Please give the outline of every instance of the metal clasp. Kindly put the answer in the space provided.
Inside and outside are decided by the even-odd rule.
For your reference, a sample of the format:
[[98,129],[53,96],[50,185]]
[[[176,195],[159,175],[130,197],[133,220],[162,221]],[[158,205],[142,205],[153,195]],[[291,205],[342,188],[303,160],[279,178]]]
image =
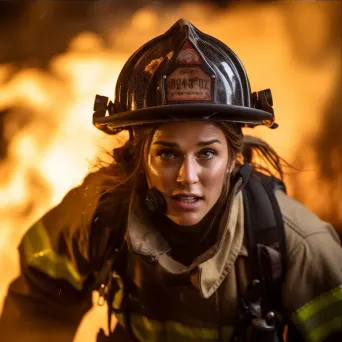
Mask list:
[[99,292],[99,297],[97,303],[98,306],[103,306],[105,304],[107,292],[108,292],[108,288],[105,284],[101,284],[100,288],[98,292]]

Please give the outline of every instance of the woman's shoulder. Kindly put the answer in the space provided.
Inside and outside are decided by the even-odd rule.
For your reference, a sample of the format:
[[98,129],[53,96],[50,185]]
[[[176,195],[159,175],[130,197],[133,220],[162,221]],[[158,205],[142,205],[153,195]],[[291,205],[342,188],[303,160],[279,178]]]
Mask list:
[[293,251],[300,245],[308,243],[311,241],[319,239],[328,240],[334,243],[340,243],[338,235],[334,229],[329,223],[322,220],[314,213],[301,203],[289,196],[281,190],[277,190],[275,194],[279,204],[283,219],[288,250],[289,255]]
[[[115,230],[116,227],[121,224],[121,218],[124,216],[122,207],[125,202],[123,199],[122,187],[116,190],[109,187],[104,174],[105,170],[101,169],[87,175],[82,183],[68,192],[60,203],[42,217],[43,218],[39,221],[43,223],[44,228],[56,250],[60,249],[59,243],[63,240],[65,245],[78,249],[78,254],[82,255],[84,259],[89,260],[95,255],[98,256],[104,251],[109,239],[108,228]],[[104,197],[106,201],[103,201]]]
[[[123,197],[124,187],[121,185],[118,186],[113,183],[110,183],[108,179],[109,168],[102,168],[98,170],[90,173],[84,178],[82,183],[69,191],[64,197],[59,205],[57,205],[55,209],[59,207],[60,210],[75,216],[78,214],[93,216],[95,212],[103,201],[104,198],[117,198],[119,194]],[[121,203],[122,199],[116,202]]]
[[73,188],[67,193],[59,204],[51,210],[51,213],[62,214],[62,217],[71,219],[87,215],[92,216],[98,205],[101,195],[102,182],[101,171],[97,171],[87,175],[81,184]]
[[[70,190],[64,197],[61,202],[44,215],[41,219],[46,230],[53,236],[60,233],[71,236],[77,235],[88,236],[90,232],[92,225],[94,219],[99,212],[108,212],[110,210],[102,208],[101,204],[105,193],[108,193],[112,196],[106,196],[112,198],[119,198],[115,195],[115,191],[109,191],[108,185],[105,184],[106,180],[103,169],[88,174],[80,185]],[[110,213],[115,214],[115,207],[112,200]],[[121,203],[122,197],[118,200],[116,202]]]

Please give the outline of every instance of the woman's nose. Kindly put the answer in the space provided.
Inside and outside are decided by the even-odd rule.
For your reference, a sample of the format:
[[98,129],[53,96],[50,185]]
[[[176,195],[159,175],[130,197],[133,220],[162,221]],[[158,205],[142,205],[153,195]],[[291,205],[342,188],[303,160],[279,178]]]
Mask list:
[[199,178],[198,177],[198,165],[196,161],[191,159],[192,158],[184,158],[184,160],[178,174],[177,181],[178,182],[185,185],[190,185],[198,182]]

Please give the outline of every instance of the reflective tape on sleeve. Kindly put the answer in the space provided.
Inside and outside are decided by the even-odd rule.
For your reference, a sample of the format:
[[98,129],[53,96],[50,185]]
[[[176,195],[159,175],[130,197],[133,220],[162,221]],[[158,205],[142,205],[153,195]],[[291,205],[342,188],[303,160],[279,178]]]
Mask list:
[[163,322],[150,319],[144,316],[136,315],[132,315],[130,320],[132,327],[132,331],[139,341],[144,342],[156,342],[165,341],[170,342],[174,341],[181,342],[216,342],[219,337],[219,328],[221,331],[223,341],[229,341],[233,333],[234,328],[231,326],[214,327],[210,328],[206,327],[194,327],[186,325],[180,322],[168,321]]
[[342,331],[342,284],[332,290],[323,294],[309,302],[292,314],[291,318],[308,342],[321,342],[332,334],[338,332]]
[[75,267],[66,256],[58,255],[52,248],[49,236],[42,221],[38,221],[34,226],[32,226],[23,238],[22,245],[25,258],[28,265],[42,272],[55,279],[62,279],[66,280],[77,289],[81,291],[85,277],[81,276]]

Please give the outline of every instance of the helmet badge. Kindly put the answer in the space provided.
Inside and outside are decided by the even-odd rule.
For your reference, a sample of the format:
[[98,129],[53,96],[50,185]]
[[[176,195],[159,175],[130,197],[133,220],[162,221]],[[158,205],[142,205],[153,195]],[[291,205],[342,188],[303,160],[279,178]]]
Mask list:
[[192,65],[201,64],[201,58],[197,51],[195,50],[191,44],[187,41],[183,46],[177,56],[176,61],[177,64],[190,64]]
[[166,84],[166,90],[167,102],[175,102],[184,101],[188,102],[195,101],[212,101],[212,83],[213,81],[209,74],[202,69],[202,59],[200,55],[190,42],[186,41],[176,56],[176,60],[177,68],[167,77]]

